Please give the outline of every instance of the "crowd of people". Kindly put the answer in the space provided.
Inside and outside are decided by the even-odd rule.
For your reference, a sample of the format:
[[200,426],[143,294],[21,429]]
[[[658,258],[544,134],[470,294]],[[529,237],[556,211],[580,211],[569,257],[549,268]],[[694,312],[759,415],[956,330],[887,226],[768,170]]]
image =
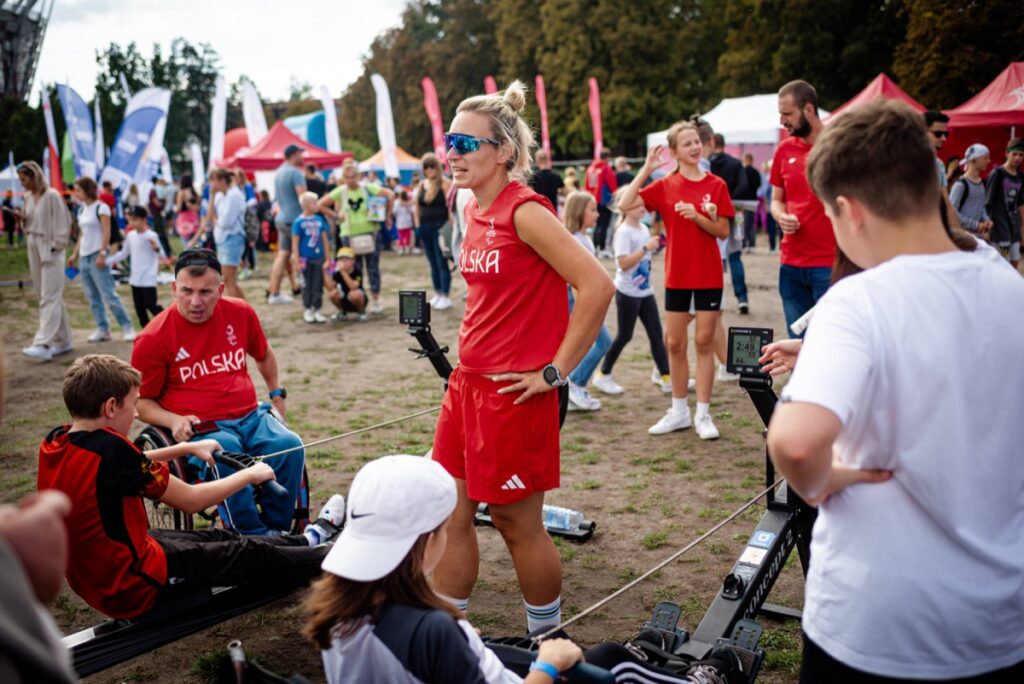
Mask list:
[[[826,127],[818,117],[817,94],[809,82],[787,82],[779,91],[780,121],[790,135],[777,148],[766,180],[753,166],[726,153],[726,141],[699,117],[676,122],[635,173],[605,150],[583,173],[553,171],[522,115],[526,89],[517,80],[501,93],[464,99],[444,137],[448,175],[432,153],[422,157],[423,178],[412,187],[377,182],[349,162],[332,189],[292,146],[274,177],[275,202],[251,188],[244,174],[215,168],[200,195],[186,178],[156,205],[128,207],[124,238],[93,179],[78,179],[78,237],[68,259],[72,220],[63,201],[31,161],[18,167],[26,189],[24,216],[41,326],[27,355],[46,360],[73,347],[62,295],[66,268],[76,261],[97,326],[91,341],[110,339],[109,311],[133,344],[130,363],[108,355],[85,355],[72,364],[64,380],[63,397],[73,423],[53,429],[40,448],[39,487],[69,497],[70,585],[94,608],[114,617],[139,617],[182,582],[244,581],[273,571],[295,580],[324,571],[307,598],[306,636],[321,649],[328,681],[516,681],[464,618],[481,568],[474,523],[479,503],[486,503],[520,581],[527,630],[547,634],[562,623],[562,564],[542,521],[545,495],[560,486],[559,387],[577,411],[601,408],[587,388],[623,394],[612,372],[639,319],[649,337],[653,383],[672,397],[652,436],[693,428],[701,440],[721,435],[709,412],[715,382],[733,379],[725,369],[724,273],[730,273],[740,315],[750,312],[741,259],[760,227],[778,226],[778,290],[789,336],[762,349],[761,364],[771,374],[793,373],[768,430],[769,454],[793,491],[818,508],[805,598],[802,682],[1015,681],[1024,675],[1024,475],[1011,425],[1024,398],[1024,357],[994,365],[982,351],[993,341],[1024,340],[1024,280],[1015,271],[1023,216],[1019,165],[1024,157],[1019,138],[1007,143],[1007,161],[981,180],[989,165],[989,150],[973,144],[963,156],[964,174],[950,185],[944,165],[936,158],[949,129],[941,113],[919,114],[894,101],[862,105]],[[289,534],[304,458],[301,439],[278,418],[287,415],[277,357],[238,283],[262,242],[277,243],[266,301],[287,306],[293,297],[281,289],[287,276],[310,325],[328,321],[321,310],[324,288],[340,321],[381,311],[381,254],[394,226],[402,257],[421,243],[435,291],[431,306],[452,309],[452,264],[468,290],[459,334],[459,363],[449,379],[429,458],[387,457],[368,463],[354,479],[347,500],[333,496],[304,534]],[[583,659],[611,670],[619,681],[745,682],[736,656],[718,649],[687,672],[663,672],[616,643],[583,651],[567,639],[545,639],[525,681],[541,684]],[[190,512],[217,503],[232,529],[176,535],[147,530],[143,499],[158,500]],[[134,418],[164,427],[177,445],[143,453],[125,438]],[[118,297],[110,265],[131,260],[137,332]],[[163,461],[185,456],[217,478],[190,488],[171,477]],[[215,450],[286,453],[241,472],[212,459]],[[161,311],[150,284],[161,259],[173,264],[172,305]],[[275,478],[291,498],[259,505],[251,487]],[[664,249],[663,314],[651,282],[653,258]],[[261,402],[247,370],[250,357],[267,387]],[[172,225],[186,247],[172,258],[165,233]],[[67,500],[51,499],[50,518],[67,515]],[[604,326],[613,298],[616,334]],[[697,368],[689,368],[690,324]]]

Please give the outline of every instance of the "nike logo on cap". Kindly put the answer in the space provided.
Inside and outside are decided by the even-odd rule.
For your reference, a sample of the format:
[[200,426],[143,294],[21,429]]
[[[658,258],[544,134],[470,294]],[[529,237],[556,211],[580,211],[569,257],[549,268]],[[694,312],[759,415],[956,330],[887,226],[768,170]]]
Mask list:
[[373,515],[375,513],[366,513],[360,514],[356,513],[353,511],[350,516],[353,519],[357,519]]

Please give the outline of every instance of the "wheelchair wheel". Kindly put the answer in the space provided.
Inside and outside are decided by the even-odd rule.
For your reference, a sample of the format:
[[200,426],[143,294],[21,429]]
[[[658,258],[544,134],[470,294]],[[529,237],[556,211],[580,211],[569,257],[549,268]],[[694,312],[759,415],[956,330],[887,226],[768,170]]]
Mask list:
[[[192,530],[194,526],[192,516],[159,502],[147,499],[144,503],[151,529],[161,529]],[[134,444],[144,451],[166,447],[174,444],[173,439],[162,429],[152,426],[146,426],[135,440]],[[185,482],[191,481],[186,472],[187,465],[184,459],[176,459],[168,463],[170,473]]]

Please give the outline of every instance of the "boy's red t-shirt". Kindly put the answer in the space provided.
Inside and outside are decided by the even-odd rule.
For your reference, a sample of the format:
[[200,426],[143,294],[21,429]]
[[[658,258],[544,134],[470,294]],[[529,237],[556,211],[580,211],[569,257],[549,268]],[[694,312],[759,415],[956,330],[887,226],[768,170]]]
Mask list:
[[734,217],[735,212],[726,183],[719,177],[707,172],[701,181],[690,181],[677,171],[653,182],[640,190],[640,197],[648,210],[658,212],[665,224],[667,236],[665,264],[665,287],[671,289],[720,289],[724,286],[722,259],[716,238],[679,212],[676,206],[682,202],[693,204],[701,215],[708,216],[705,206],[708,202],[716,204],[718,217]]
[[801,227],[795,232],[789,234],[783,233],[780,250],[780,263],[796,267],[833,267],[836,250],[836,242],[832,225],[819,198],[814,194],[806,174],[806,160],[812,148],[803,138],[790,137],[780,143],[774,155],[770,176],[771,185],[782,188],[785,193],[787,212],[797,215]]
[[506,186],[486,211],[479,209],[475,198],[471,199],[465,210],[466,228],[460,255],[460,272],[468,287],[466,307],[459,338],[459,364],[465,373],[489,373],[536,370],[551,362],[564,337],[568,323],[568,304],[566,282],[552,267],[517,235],[514,223],[515,209],[527,202],[538,202],[554,214],[550,200],[514,180]]
[[256,313],[250,305],[239,299],[222,297],[216,305],[213,316],[203,324],[193,324],[181,315],[176,306],[170,306],[153,319],[135,341],[130,363],[142,374],[141,398],[155,399],[164,409],[180,415],[195,415],[202,420],[220,420],[240,418],[254,410],[258,405],[255,388],[248,371],[247,360],[249,354],[259,362],[266,356],[268,344]]
[[37,480],[38,490],[54,489],[64,492],[72,500],[72,511],[65,521],[69,540],[69,559],[66,574],[70,587],[96,610],[115,618],[132,618],[148,612],[157,600],[158,589],[167,583],[166,557],[162,548],[148,533],[149,528],[143,498],[158,500],[166,491],[170,477],[167,465],[148,460],[136,446],[112,429],[69,432],[70,426],[64,425],[52,431],[40,445]]

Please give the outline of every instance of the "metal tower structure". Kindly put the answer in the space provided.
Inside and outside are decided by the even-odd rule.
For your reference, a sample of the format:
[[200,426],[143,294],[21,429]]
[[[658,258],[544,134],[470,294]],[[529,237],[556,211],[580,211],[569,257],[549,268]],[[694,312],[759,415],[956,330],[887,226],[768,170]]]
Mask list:
[[27,100],[37,66],[47,24],[51,16],[55,0],[1,0],[0,5],[0,97]]

